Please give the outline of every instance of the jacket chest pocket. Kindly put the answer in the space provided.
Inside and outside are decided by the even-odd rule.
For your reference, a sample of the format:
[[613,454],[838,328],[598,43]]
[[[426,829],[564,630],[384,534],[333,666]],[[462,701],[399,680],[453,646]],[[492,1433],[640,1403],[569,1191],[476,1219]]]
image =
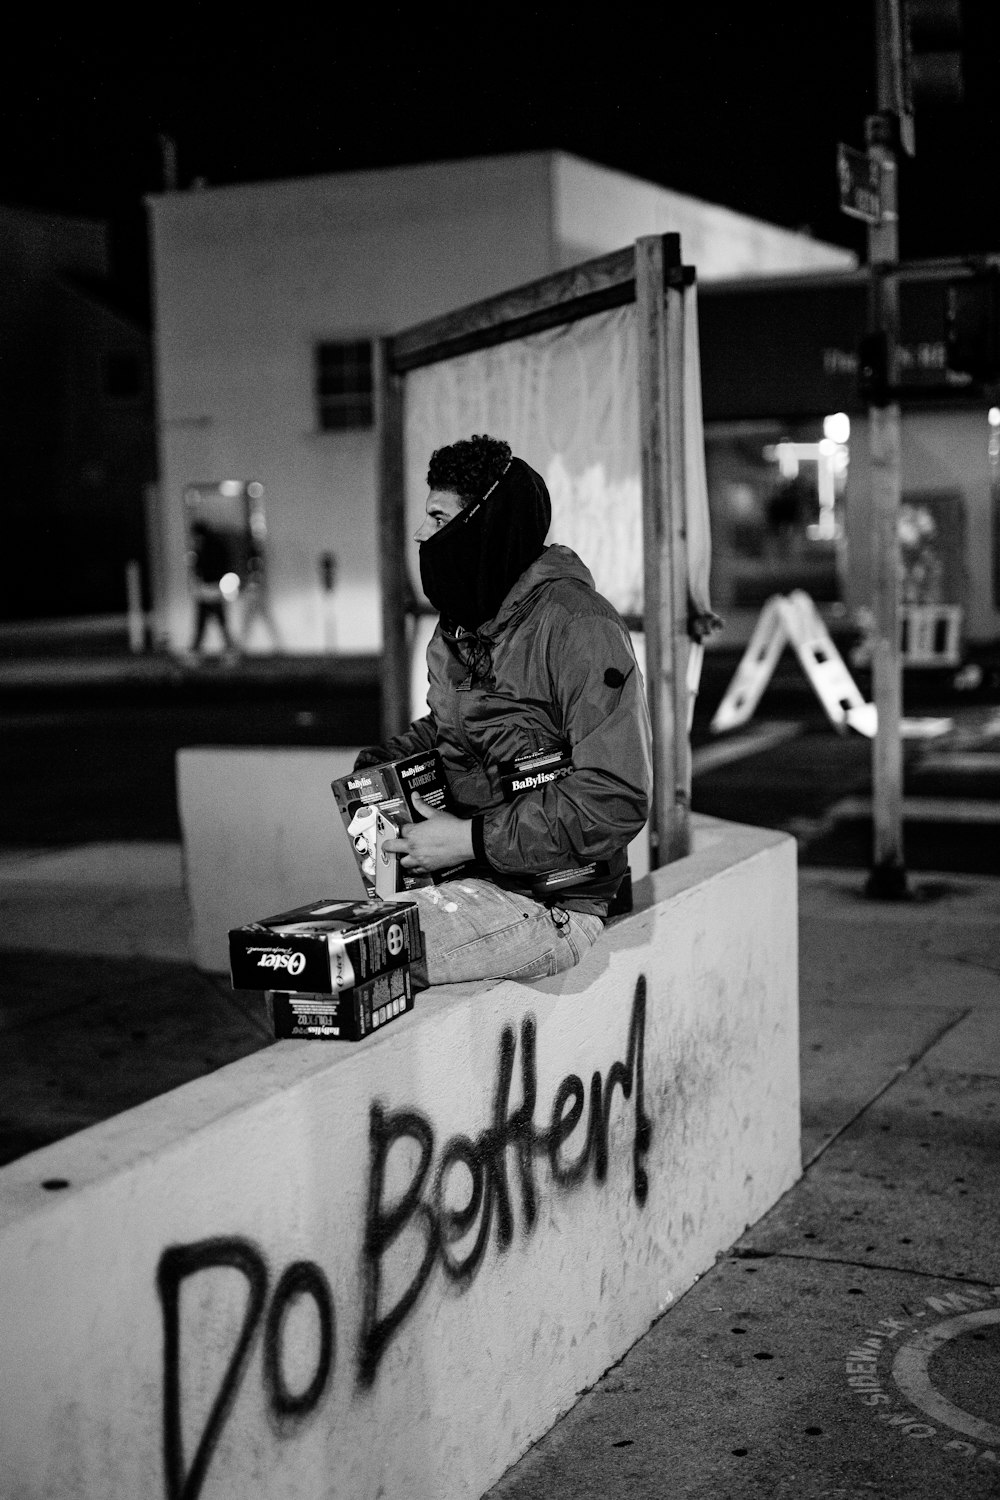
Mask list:
[[548,749],[566,748],[560,726],[549,704],[501,694],[471,694],[463,715],[466,738],[484,764],[497,768]]

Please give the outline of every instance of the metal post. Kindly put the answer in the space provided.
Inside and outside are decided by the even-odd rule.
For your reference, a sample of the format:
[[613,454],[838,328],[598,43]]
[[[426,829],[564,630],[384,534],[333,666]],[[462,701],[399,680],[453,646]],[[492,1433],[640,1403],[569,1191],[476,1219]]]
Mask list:
[[684,486],[684,313],[679,236],[642,236],[635,247],[644,551],[644,618],[647,686],[653,734],[654,794],[650,826],[650,862],[654,869],[690,853],[690,749],[687,728],[687,543]]
[[994,407],[989,412],[988,464],[991,505],[991,537],[993,600],[994,608],[1000,608],[1000,419],[1000,411]]
[[403,731],[410,723],[410,677],[406,609],[408,593],[405,553],[405,520],[402,377],[392,369],[390,340],[382,338],[375,342],[375,374],[378,456],[378,533],[382,626],[382,733],[385,740]]
[[899,329],[898,285],[894,272],[899,260],[895,104],[899,61],[896,52],[900,44],[898,0],[876,0],[876,39],[879,113],[865,122],[869,157],[880,169],[881,222],[868,226],[871,328],[885,339],[887,400],[868,409],[872,474],[874,591],[873,694],[878,717],[872,753],[873,811],[873,863],[866,889],[869,895],[897,899],[908,894],[903,851],[901,719],[902,683],[899,619],[900,592],[898,527],[901,495],[901,414],[898,400],[890,399],[898,380],[896,351]]
[[146,623],[142,603],[142,591],[141,568],[138,560],[132,559],[125,564],[127,611],[127,632],[130,651],[135,655],[144,651],[146,640]]

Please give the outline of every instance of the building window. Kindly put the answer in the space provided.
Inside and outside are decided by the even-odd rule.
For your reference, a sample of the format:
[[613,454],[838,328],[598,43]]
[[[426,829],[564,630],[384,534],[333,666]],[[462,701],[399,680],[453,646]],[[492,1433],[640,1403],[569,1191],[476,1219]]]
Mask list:
[[372,346],[370,340],[324,341],[315,345],[315,391],[318,429],[322,431],[368,428],[373,425]]
[[115,351],[104,354],[102,364],[102,379],[104,395],[109,398],[119,400],[137,399],[142,393],[143,386],[141,361],[138,354],[130,351]]

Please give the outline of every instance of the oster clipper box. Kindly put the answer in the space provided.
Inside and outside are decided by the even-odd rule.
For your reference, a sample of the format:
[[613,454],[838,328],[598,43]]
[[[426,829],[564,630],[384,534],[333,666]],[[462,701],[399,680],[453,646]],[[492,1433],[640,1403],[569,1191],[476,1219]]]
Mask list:
[[284,991],[268,991],[266,995],[267,1010],[275,1037],[280,1039],[311,1038],[323,1040],[359,1040],[386,1025],[412,1009],[415,986],[409,967],[402,967],[388,971],[365,983],[338,994],[322,993],[312,994]]
[[431,807],[450,810],[447,785],[437,750],[432,750],[360,770],[332,782],[332,789],[368,895],[386,897],[454,877],[465,867],[461,864],[430,874],[416,874],[403,868],[396,853],[383,849],[384,840],[394,838],[403,826],[422,820],[412,807],[414,791]]
[[270,990],[336,995],[364,987],[380,977],[418,964],[417,989],[425,986],[418,979],[422,975],[423,942],[415,903],[326,899],[229,931],[231,977],[234,988]]

